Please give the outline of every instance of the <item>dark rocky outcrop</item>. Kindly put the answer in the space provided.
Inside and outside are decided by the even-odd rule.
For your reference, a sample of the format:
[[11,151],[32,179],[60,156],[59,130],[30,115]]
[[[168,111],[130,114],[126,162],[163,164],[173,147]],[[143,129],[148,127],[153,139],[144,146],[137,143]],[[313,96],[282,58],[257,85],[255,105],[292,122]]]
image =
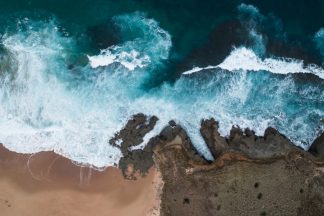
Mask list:
[[119,166],[123,171],[124,176],[128,178],[135,178],[135,173],[138,169],[143,175],[147,172],[149,168],[153,166],[152,151],[152,145],[146,145],[143,149],[131,150],[131,148],[136,146],[142,143],[145,135],[153,129],[158,119],[157,117],[153,116],[149,118],[142,114],[134,115],[132,119],[130,119],[122,130],[116,134],[114,138],[110,140],[110,144],[117,147],[121,149],[124,157],[119,161]]
[[[182,144],[186,152],[195,163],[202,163],[200,164],[208,163],[198,153],[193,146],[186,132],[178,125],[174,121],[170,121],[168,126],[163,129],[159,135],[151,139],[146,146],[142,149],[131,150],[131,148],[136,146],[143,142],[143,137],[149,132],[153,129],[158,119],[154,116],[150,118],[147,117],[143,114],[138,114],[133,116],[133,118],[127,122],[126,126],[118,133],[115,136],[109,143],[121,149],[123,156],[119,162],[119,166],[123,171],[126,178],[135,179],[135,172],[139,171],[140,173],[145,174],[154,163],[153,159],[153,155],[154,149],[158,146],[162,146],[166,143],[169,143],[177,137],[182,140]],[[115,144],[119,141],[121,141],[120,145]]]
[[[134,147],[138,145],[143,142],[143,139],[145,135],[153,129],[155,125],[158,120],[158,118],[154,116],[149,118],[143,114],[136,114],[128,121],[123,129],[117,133],[116,133],[114,138],[109,141],[113,146],[116,146],[120,148],[123,154],[127,154],[130,150],[131,147]],[[119,145],[116,143],[121,142]]]
[[321,158],[323,158],[324,160],[324,131],[313,143],[310,148],[309,151],[311,153],[315,156]]
[[283,135],[273,128],[268,128],[262,137],[257,136],[249,129],[242,130],[237,126],[233,127],[228,138],[220,136],[218,129],[218,122],[212,119],[202,121],[200,131],[216,160],[211,163],[195,163],[184,144],[181,136],[172,134],[173,140],[168,139],[154,148],[155,163],[163,175],[164,185],[161,206],[161,215],[252,215],[271,215],[312,216],[324,214],[324,161],[317,160],[310,154],[295,146]]
[[254,132],[247,127],[244,131],[238,126],[233,126],[227,138],[221,136],[218,131],[219,126],[217,121],[212,118],[212,119],[202,121],[201,127],[200,131],[206,143],[214,157],[216,158],[224,152],[234,152],[241,153],[251,158],[255,159],[275,157],[286,155],[289,151],[302,151],[293,144],[290,140],[273,128],[268,128],[265,132],[263,137],[256,136]]
[[212,118],[213,119],[203,120],[202,119],[201,125],[200,132],[212,154],[214,158],[217,158],[228,145],[226,142],[225,138],[221,136],[220,135],[218,131],[219,125],[219,123]]
[[[154,164],[162,174],[164,185],[161,197],[161,209],[160,214],[164,216],[175,215],[253,215],[264,215],[311,216],[324,215],[324,161],[319,157],[322,151],[323,135],[316,140],[310,150],[316,157],[292,144],[290,140],[273,128],[268,128],[262,136],[256,136],[254,132],[248,128],[244,130],[234,125],[228,137],[223,137],[218,133],[219,123],[214,119],[202,120],[200,131],[208,147],[215,158],[214,162],[206,161],[194,148],[186,132],[172,120],[168,124],[159,135],[151,139],[149,143],[141,152],[149,152],[141,158],[137,158],[127,151],[123,163],[137,164],[136,160],[148,161],[148,157],[153,158]],[[125,134],[140,134],[135,125],[143,125],[145,117],[139,114],[125,127],[136,132],[129,131]],[[152,124],[144,130],[146,132],[151,129]],[[136,166],[141,169],[146,166]],[[132,144],[124,143],[128,147]]]

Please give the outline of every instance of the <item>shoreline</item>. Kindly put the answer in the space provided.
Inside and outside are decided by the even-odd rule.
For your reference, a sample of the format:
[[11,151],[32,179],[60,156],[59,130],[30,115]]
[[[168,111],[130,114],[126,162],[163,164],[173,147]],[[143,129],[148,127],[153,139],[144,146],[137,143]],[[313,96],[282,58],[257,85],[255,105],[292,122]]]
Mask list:
[[153,166],[149,171],[144,178],[137,173],[137,181],[128,180],[124,178],[120,169],[112,167],[109,167],[103,171],[98,171],[91,168],[77,166],[70,160],[52,152],[41,152],[33,155],[11,152],[1,145],[0,150],[0,210],[3,215],[24,215],[28,216],[55,215],[112,215],[158,215],[159,207],[159,193],[162,182],[159,172]]
[[256,136],[254,131],[233,126],[227,138],[219,134],[219,124],[214,118],[201,120],[200,132],[215,161],[209,161],[197,152],[185,130],[179,125],[172,121],[142,149],[129,150],[143,141],[143,137],[153,129],[158,118],[148,117],[143,114],[137,114],[130,119],[122,130],[115,135],[110,144],[115,145],[117,140],[122,140],[119,147],[123,155],[117,167],[109,167],[100,171],[93,168],[78,165],[69,159],[50,151],[28,154],[15,153],[0,145],[0,210],[4,216],[21,216],[66,215],[70,216],[97,215],[121,216],[126,215],[144,216],[195,215],[203,216],[218,215],[236,215],[257,216],[261,215],[316,216],[324,214],[324,133],[316,138],[308,152],[296,146],[285,136],[275,129],[270,127],[266,129],[263,136]]

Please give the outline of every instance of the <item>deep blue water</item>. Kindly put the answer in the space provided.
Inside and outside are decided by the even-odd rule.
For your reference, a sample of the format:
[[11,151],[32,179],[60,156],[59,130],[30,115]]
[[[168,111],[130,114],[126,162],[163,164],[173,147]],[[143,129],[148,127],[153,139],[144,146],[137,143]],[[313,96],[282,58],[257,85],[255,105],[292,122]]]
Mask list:
[[[174,119],[186,129],[198,150],[207,158],[212,159],[199,133],[200,119],[213,117],[220,121],[220,131],[224,136],[234,124],[251,128],[261,135],[268,126],[276,127],[296,144],[307,149],[314,139],[324,129],[320,119],[324,118],[324,71],[322,67],[324,59],[324,1],[289,0],[285,1],[227,1],[166,0],[162,1],[126,0],[122,1],[104,0],[91,1],[87,0],[74,1],[52,0],[47,1],[33,0],[0,1],[0,117],[0,140],[10,149],[21,152],[33,152],[52,149],[77,161],[100,166],[113,165],[121,155],[119,150],[109,145],[108,141],[134,113],[142,112],[148,115],[155,115],[160,119],[153,132],[146,136],[143,145],[163,128],[169,120]],[[195,73],[189,73],[194,68]]]

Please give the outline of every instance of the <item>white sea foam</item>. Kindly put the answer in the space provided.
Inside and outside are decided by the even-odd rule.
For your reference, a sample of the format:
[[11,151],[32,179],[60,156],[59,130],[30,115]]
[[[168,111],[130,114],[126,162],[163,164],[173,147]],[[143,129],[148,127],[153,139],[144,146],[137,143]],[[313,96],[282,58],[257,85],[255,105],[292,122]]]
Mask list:
[[222,63],[217,66],[220,68],[233,71],[234,70],[240,70],[261,71],[259,70],[268,71],[274,73],[282,74],[297,73],[310,73],[314,74],[323,79],[324,79],[324,70],[320,67],[316,65],[304,65],[303,60],[294,59],[290,58],[279,58],[275,57],[262,59],[257,56],[253,51],[244,47],[234,49],[231,53]]
[[98,167],[112,166],[119,160],[121,153],[119,149],[106,145],[108,137],[112,136],[117,127],[121,128],[121,122],[112,129],[109,120],[103,124],[107,117],[98,110],[83,106],[85,102],[82,98],[83,92],[77,92],[69,91],[62,80],[58,78],[60,74],[68,74],[64,62],[64,47],[73,44],[70,40],[60,36],[51,23],[46,23],[42,28],[23,33],[3,37],[2,43],[17,66],[1,72],[0,99],[1,103],[0,110],[1,117],[0,124],[0,142],[5,144],[8,148],[19,152],[30,153],[46,150],[53,150],[74,160],[80,162],[88,163]]
[[122,48],[118,46],[113,46],[103,50],[102,50],[100,54],[95,56],[88,56],[88,57],[91,67],[96,68],[102,66],[107,66],[112,64],[113,63],[119,63],[125,67],[129,70],[132,71],[137,67],[142,68],[148,65],[150,61],[150,57],[146,55],[140,56],[140,53],[135,50],[132,50],[129,52],[122,51]]
[[[68,70],[66,63],[69,52],[64,48],[68,47],[73,50],[73,38],[63,37],[59,34],[54,24],[45,23],[42,27],[11,35],[5,35],[1,41],[8,53],[9,68],[0,72],[0,141],[13,151],[31,153],[46,150],[53,150],[78,162],[90,164],[99,167],[115,165],[122,155],[119,149],[109,145],[109,141],[125,124],[133,114],[143,113],[149,116],[157,116],[159,120],[153,130],[144,137],[144,142],[132,149],[143,148],[152,137],[159,134],[172,118],[186,130],[196,149],[208,159],[212,157],[200,133],[199,128],[201,119],[213,117],[220,122],[220,133],[225,136],[233,125],[237,124],[243,127],[250,127],[260,136],[268,126],[275,126],[295,141],[306,140],[297,144],[306,147],[312,141],[314,124],[312,120],[324,115],[323,108],[317,105],[323,101],[324,95],[321,86],[311,85],[296,86],[293,79],[274,76],[264,76],[260,73],[249,73],[245,70],[262,70],[281,71],[284,66],[276,67],[276,61],[284,61],[283,65],[287,64],[286,60],[277,59],[272,63],[258,57],[251,51],[245,48],[237,48],[221,65],[191,70],[187,74],[207,69],[218,68],[219,73],[211,73],[208,77],[196,79],[191,76],[182,76],[173,84],[164,83],[161,87],[145,92],[141,87],[143,74],[149,74],[162,60],[167,59],[172,44],[171,37],[152,20],[133,14],[120,17],[117,19],[143,30],[147,35],[120,43],[117,50],[109,49],[110,54],[104,53],[98,56],[89,57],[89,65],[82,67],[76,67],[75,71]],[[221,68],[240,70],[230,73],[224,72]],[[125,67],[112,67],[112,61]],[[145,61],[145,56],[149,56],[149,61]],[[109,66],[97,69],[101,65]],[[284,119],[279,116],[289,116]],[[313,103],[315,108],[310,108]],[[289,106],[293,103],[297,106]],[[121,145],[121,139],[117,144]]]
[[184,72],[181,74],[185,74],[185,75],[194,73],[199,72],[203,70],[214,69],[218,67],[216,66],[208,66],[206,67],[195,67],[192,69]]
[[172,45],[170,34],[161,28],[155,20],[146,18],[145,14],[137,12],[138,13],[116,16],[114,19],[120,28],[121,32],[126,35],[129,34],[128,31],[132,31],[131,27],[135,29],[139,32],[139,36],[134,36],[134,39],[123,42],[119,45],[115,45],[101,51],[99,55],[92,56],[88,56],[91,67],[96,68],[102,66],[107,66],[113,63],[119,63],[131,71],[138,67],[139,68],[143,68],[147,66],[151,63],[154,65],[162,59],[167,59],[169,55],[169,50]]
[[[117,148],[109,145],[109,141],[125,124],[132,115],[141,112],[141,105],[135,102],[141,75],[148,64],[152,67],[162,59],[166,59],[172,44],[170,35],[160,28],[154,20],[147,19],[140,14],[122,15],[115,20],[134,25],[148,35],[142,37],[138,37],[102,51],[101,55],[89,57],[89,66],[79,68],[78,75],[85,76],[85,80],[81,81],[72,72],[67,69],[66,63],[69,54],[66,48],[73,49],[74,43],[73,38],[61,36],[54,22],[36,23],[23,23],[30,27],[13,35],[4,35],[1,41],[7,53],[5,58],[7,62],[2,62],[2,65],[11,65],[7,68],[2,67],[0,73],[0,142],[10,149],[18,152],[32,153],[44,150],[53,150],[79,163],[91,164],[96,167],[113,166],[117,164],[121,156],[121,151]],[[104,69],[106,73],[96,73],[96,67],[112,64],[114,62],[123,65],[125,69],[113,67]],[[133,70],[135,73],[126,73]]]
[[249,71],[267,71],[273,73],[281,74],[300,73],[310,73],[324,79],[324,69],[314,64],[310,65],[305,65],[303,60],[294,59],[290,58],[278,58],[280,57],[265,58],[263,59],[257,56],[252,50],[245,47],[239,47],[241,48],[236,48],[225,58],[223,62],[216,66],[209,66],[202,68],[196,67],[191,70],[185,72],[182,74],[188,74],[198,72],[207,69],[221,68],[230,71],[238,71],[242,70]]

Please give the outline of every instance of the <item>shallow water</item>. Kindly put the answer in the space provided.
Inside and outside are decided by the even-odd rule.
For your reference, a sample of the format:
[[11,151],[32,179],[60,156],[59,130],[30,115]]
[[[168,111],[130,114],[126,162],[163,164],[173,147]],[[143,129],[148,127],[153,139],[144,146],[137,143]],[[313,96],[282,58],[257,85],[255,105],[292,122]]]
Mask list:
[[[173,119],[185,128],[199,152],[208,159],[212,159],[199,132],[200,119],[213,117],[220,122],[220,134],[227,135],[233,124],[251,128],[260,136],[268,126],[276,127],[296,144],[307,149],[314,139],[323,129],[320,119],[324,117],[324,71],[322,67],[324,48],[324,33],[323,5],[320,1],[309,4],[304,1],[295,1],[291,5],[280,2],[265,3],[233,1],[221,1],[199,4],[195,1],[141,1],[95,1],[80,1],[77,5],[71,1],[19,1],[0,3],[1,12],[0,23],[1,40],[0,59],[0,140],[6,147],[19,152],[35,152],[43,150],[54,150],[78,162],[91,164],[97,167],[117,164],[122,152],[108,144],[114,133],[121,129],[132,115],[140,112],[150,116],[155,115],[160,119],[152,132],[147,135],[144,142],[138,147],[143,147],[148,140],[159,133],[169,120]],[[229,53],[217,52],[218,47],[209,44],[216,44],[211,35],[220,33],[217,28],[228,23],[233,23],[243,30],[240,39],[232,43],[230,38],[224,36]],[[233,31],[233,38],[239,33]]]

